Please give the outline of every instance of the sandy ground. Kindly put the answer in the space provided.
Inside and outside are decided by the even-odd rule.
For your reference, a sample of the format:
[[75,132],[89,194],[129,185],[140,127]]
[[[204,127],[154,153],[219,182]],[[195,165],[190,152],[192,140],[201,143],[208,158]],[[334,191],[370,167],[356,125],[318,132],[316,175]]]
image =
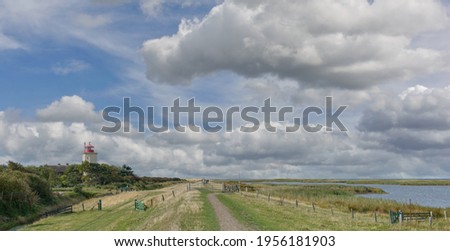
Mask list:
[[244,226],[237,221],[229,212],[227,208],[217,199],[216,194],[210,194],[209,193],[208,198],[214,209],[219,222],[220,228],[220,230],[225,231],[241,231],[250,230]]

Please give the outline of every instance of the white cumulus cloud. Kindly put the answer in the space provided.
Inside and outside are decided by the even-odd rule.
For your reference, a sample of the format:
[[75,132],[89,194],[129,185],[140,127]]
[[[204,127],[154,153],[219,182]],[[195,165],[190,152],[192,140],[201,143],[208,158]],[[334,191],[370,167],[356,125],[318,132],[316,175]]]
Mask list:
[[332,86],[343,88],[364,88],[395,79],[407,79],[416,75],[441,71],[448,65],[444,53],[431,48],[410,46],[412,39],[425,32],[431,32],[447,27],[449,20],[446,10],[438,1],[377,0],[371,5],[366,0],[340,1],[271,1],[229,0],[215,7],[201,20],[182,20],[177,33],[172,35],[150,40],[143,44],[142,52],[147,66],[147,76],[151,81],[173,84],[187,84],[197,77],[206,75],[216,71],[228,70],[250,78],[267,74],[295,80],[299,83],[315,87]]
[[47,121],[80,122],[91,122],[100,120],[100,113],[95,112],[93,103],[87,101],[76,95],[71,96],[64,96],[59,100],[55,101],[47,107],[42,109],[38,109],[36,113],[37,117],[40,121]]

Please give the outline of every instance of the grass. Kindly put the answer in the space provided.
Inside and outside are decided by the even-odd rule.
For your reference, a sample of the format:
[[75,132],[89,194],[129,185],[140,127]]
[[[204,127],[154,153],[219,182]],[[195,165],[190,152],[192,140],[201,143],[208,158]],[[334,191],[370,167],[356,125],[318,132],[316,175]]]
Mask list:
[[[93,199],[85,201],[86,207],[86,211],[80,210],[80,206],[74,206],[75,213],[59,215],[42,219],[30,225],[26,226],[23,230],[45,230],[49,231],[68,230],[74,231],[85,230],[90,230],[94,231],[99,230],[132,230],[139,227],[142,221],[151,214],[154,209],[152,208],[144,212],[139,212],[134,210],[134,198],[136,194],[129,193],[129,197],[125,199],[123,194],[111,196],[109,198],[118,202],[114,204],[104,198],[104,209],[101,211],[96,210],[96,203],[97,199]],[[148,191],[138,194],[143,198],[157,194],[157,193]],[[94,204],[93,208],[90,204]]]
[[[282,206],[275,202],[268,203],[267,199],[257,198],[252,194],[251,196],[244,196],[237,194],[220,194],[218,198],[240,222],[255,230],[271,231],[312,230],[431,230],[427,222],[415,222],[391,225],[387,214],[376,215],[378,222],[375,222],[373,213],[356,213],[354,218],[351,217],[351,213],[344,211],[334,209],[333,213],[330,208],[315,207],[314,211],[310,205],[300,203],[298,207],[291,204],[285,204]],[[434,222],[432,230],[450,230],[449,222],[442,219]]]
[[450,186],[450,179],[354,179],[350,180],[338,179],[272,179],[268,180],[264,179],[257,180],[247,180],[243,182],[292,182],[317,183],[335,183],[358,184],[374,184],[397,185],[413,185],[420,186],[424,185],[429,186]]
[[50,211],[77,203],[78,203],[86,198],[83,195],[75,193],[71,190],[55,196],[51,204],[47,204],[39,203],[35,204],[35,208],[33,211],[26,214],[20,215],[13,217],[4,217],[0,216],[0,230],[6,230],[13,229],[22,225],[31,223],[39,219],[40,215],[46,212]]
[[361,213],[372,213],[375,211],[386,213],[390,210],[408,212],[428,212],[433,211],[434,215],[439,217],[443,217],[443,209],[422,206],[415,204],[411,205],[390,200],[367,198],[354,196],[359,194],[380,193],[386,193],[378,188],[373,188],[365,186],[349,186],[334,184],[300,185],[279,185],[257,184],[251,184],[247,191],[258,191],[262,196],[266,196],[270,193],[271,196],[293,201],[298,200],[311,205],[312,203],[324,208],[332,208],[347,212],[354,210]]
[[[98,199],[91,199],[83,201],[85,207],[85,211],[82,210],[81,203],[74,206],[74,213],[53,216],[38,221],[21,229],[29,231],[68,231],[112,231],[155,230],[159,231],[170,230],[218,230],[219,226],[214,211],[207,198],[208,190],[193,190],[186,193],[185,184],[180,185],[153,191],[140,191],[128,192],[101,198],[104,206],[104,211],[98,211],[96,206]],[[134,210],[134,199],[142,200],[149,208],[145,211],[138,211]],[[173,190],[175,190],[176,196],[171,195]],[[154,206],[150,207],[152,198]],[[165,195],[164,202],[161,195]]]
[[196,230],[213,231],[220,230],[220,226],[217,219],[214,209],[209,201],[207,197],[210,191],[206,189],[199,189],[200,193],[199,200],[201,204],[201,210],[195,213],[187,215],[184,217],[181,223],[181,230]]

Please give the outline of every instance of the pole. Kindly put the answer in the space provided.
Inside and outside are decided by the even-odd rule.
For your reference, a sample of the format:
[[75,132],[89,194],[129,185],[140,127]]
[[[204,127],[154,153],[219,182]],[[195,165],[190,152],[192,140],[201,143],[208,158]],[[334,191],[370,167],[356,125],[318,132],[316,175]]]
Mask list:
[[412,222],[412,206],[411,199],[409,199],[409,209],[410,217],[409,221]]
[[238,174],[238,179],[239,191],[241,194],[241,188],[240,175],[240,171]]
[[433,213],[434,212],[430,211],[430,215],[429,219],[430,227],[432,227],[433,221]]

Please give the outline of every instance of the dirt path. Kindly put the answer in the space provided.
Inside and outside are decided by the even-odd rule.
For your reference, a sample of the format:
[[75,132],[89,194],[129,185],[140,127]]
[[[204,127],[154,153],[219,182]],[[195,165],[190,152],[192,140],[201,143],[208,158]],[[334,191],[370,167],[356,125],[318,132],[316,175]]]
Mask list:
[[220,230],[225,231],[241,231],[250,230],[244,226],[237,221],[229,212],[227,208],[217,199],[216,194],[209,194],[208,196],[208,200],[209,200],[214,209],[219,222],[220,228]]

